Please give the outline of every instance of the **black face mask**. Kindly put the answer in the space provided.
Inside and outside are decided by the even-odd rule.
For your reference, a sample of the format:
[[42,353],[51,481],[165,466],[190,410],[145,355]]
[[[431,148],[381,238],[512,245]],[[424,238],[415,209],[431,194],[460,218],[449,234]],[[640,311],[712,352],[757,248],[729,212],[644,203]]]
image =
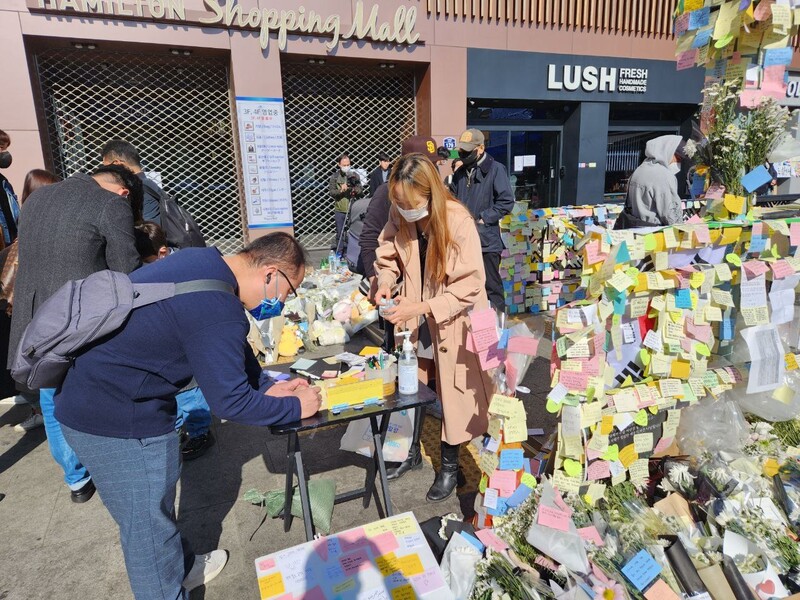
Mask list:
[[11,153],[7,151],[2,151],[4,152],[0,152],[0,169],[4,169],[9,167],[12,163],[12,157]]
[[475,149],[470,152],[459,151],[459,157],[463,164],[463,166],[468,168],[474,165],[478,161],[478,156],[477,149]]

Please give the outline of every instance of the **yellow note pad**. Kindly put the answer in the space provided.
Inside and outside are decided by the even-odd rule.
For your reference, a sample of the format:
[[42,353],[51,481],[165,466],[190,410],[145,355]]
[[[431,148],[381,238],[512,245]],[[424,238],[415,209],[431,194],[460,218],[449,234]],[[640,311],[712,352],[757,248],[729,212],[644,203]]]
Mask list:
[[393,552],[391,552],[376,558],[376,563],[382,575],[385,577],[399,570],[400,570],[399,561]]
[[395,588],[391,592],[392,600],[417,600],[417,596],[411,584],[406,584]]
[[381,348],[373,346],[365,346],[358,355],[364,357],[377,355],[381,352]]
[[350,383],[341,383],[328,387],[326,396],[327,400],[325,408],[329,408],[340,404],[352,405],[361,404],[366,400],[372,398],[383,398],[383,379],[374,379]]
[[398,564],[403,575],[407,577],[417,575],[425,571],[418,554],[414,553],[409,555],[397,558]]
[[619,451],[619,460],[626,469],[638,459],[638,455],[633,444],[631,444]]
[[280,595],[285,592],[285,588],[281,572],[275,573],[263,576],[258,579],[259,588],[262,600],[272,598]]
[[490,403],[489,412],[495,415],[507,417],[515,416],[519,412],[521,403],[519,399],[499,394],[494,394]]
[[339,594],[346,591],[354,589],[356,586],[354,579],[350,578],[341,583],[334,585],[332,589],[335,594]]

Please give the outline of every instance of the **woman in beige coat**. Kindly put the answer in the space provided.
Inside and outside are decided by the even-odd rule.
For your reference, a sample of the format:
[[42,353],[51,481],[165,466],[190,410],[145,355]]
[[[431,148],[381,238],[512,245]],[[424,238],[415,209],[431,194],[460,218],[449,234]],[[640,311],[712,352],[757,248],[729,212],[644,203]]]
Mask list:
[[[487,409],[493,390],[492,378],[481,367],[477,355],[467,349],[467,338],[469,331],[469,310],[488,308],[480,240],[473,217],[445,188],[433,163],[422,154],[409,154],[399,159],[393,168],[389,181],[389,193],[392,206],[388,222],[381,235],[375,266],[378,280],[377,302],[391,298],[393,289],[402,276],[396,307],[386,311],[385,318],[396,326],[396,331],[412,330],[412,341],[424,345],[432,343],[438,393],[443,407],[441,468],[427,495],[428,501],[442,501],[452,493],[457,485],[459,445],[487,432],[488,423]],[[421,464],[418,442],[412,445],[407,462]],[[420,360],[421,371],[430,365]]]

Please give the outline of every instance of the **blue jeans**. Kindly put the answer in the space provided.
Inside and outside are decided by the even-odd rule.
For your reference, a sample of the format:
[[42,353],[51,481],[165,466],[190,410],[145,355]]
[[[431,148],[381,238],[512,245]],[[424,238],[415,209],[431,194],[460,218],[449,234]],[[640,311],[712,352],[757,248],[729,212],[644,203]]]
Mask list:
[[199,387],[197,387],[178,393],[176,397],[177,405],[177,409],[176,430],[185,425],[187,433],[190,439],[206,434],[209,430],[211,422],[211,414],[210,409]]
[[55,388],[39,389],[39,399],[40,409],[43,416],[46,434],[51,454],[55,460],[62,468],[64,472],[64,479],[69,488],[74,491],[78,490],[90,480],[91,476],[68,443],[63,434],[61,425],[54,416],[54,400]]
[[77,431],[63,426],[65,436],[92,473],[93,480],[101,499],[119,527],[121,545],[132,590],[136,600],[166,600],[187,599],[188,595],[181,586],[194,558],[192,554],[185,553],[175,517],[176,485],[181,473],[179,438],[175,432],[153,438],[137,439],[126,439],[97,436]]

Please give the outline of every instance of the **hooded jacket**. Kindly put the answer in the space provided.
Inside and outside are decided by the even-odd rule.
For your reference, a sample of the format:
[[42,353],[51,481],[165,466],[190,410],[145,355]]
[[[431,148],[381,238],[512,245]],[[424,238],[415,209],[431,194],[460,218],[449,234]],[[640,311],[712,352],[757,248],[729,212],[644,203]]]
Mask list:
[[668,225],[683,222],[681,201],[677,191],[677,178],[669,169],[669,165],[682,140],[680,135],[666,135],[658,137],[647,142],[645,152],[646,159],[634,172],[629,182],[625,209],[634,217],[651,225]]

